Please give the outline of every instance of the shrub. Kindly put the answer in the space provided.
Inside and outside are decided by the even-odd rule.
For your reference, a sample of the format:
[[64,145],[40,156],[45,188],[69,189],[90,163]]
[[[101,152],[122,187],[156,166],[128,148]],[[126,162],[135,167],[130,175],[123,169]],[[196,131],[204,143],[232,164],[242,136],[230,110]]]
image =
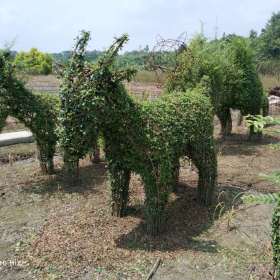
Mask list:
[[27,74],[41,74],[46,75],[51,73],[52,69],[53,59],[51,55],[38,51],[36,48],[32,48],[29,52],[19,52],[16,56],[14,62],[15,66],[18,71],[23,72]]

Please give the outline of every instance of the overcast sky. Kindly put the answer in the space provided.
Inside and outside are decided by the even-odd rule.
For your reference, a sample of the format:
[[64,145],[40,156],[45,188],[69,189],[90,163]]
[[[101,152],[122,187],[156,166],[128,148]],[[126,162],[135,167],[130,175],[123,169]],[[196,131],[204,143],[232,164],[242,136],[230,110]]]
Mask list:
[[103,49],[112,43],[113,37],[125,33],[129,33],[130,39],[127,49],[136,49],[147,44],[151,46],[155,43],[157,35],[167,38],[176,38],[183,32],[187,32],[189,38],[201,30],[202,21],[205,35],[211,38],[215,36],[216,29],[219,36],[225,33],[235,33],[246,36],[252,28],[259,32],[263,28],[272,13],[280,10],[280,0],[0,0],[0,47],[14,41],[13,49],[20,50],[27,50],[32,47],[36,47],[43,51],[54,52],[71,49],[73,44],[73,38],[77,36],[79,29],[91,30],[93,39],[90,44],[89,49]]

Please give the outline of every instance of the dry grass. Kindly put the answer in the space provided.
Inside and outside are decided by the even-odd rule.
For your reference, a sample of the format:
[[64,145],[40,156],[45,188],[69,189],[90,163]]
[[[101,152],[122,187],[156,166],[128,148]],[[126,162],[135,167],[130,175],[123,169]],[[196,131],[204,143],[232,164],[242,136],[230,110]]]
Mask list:
[[148,84],[146,83],[159,84],[163,84],[166,78],[166,74],[162,73],[156,73],[155,71],[151,71],[141,70],[143,71],[138,71],[136,75],[133,79],[134,82]]
[[280,84],[280,82],[279,77],[270,75],[261,75],[260,77],[264,88],[267,92],[268,91],[276,86],[279,86]]

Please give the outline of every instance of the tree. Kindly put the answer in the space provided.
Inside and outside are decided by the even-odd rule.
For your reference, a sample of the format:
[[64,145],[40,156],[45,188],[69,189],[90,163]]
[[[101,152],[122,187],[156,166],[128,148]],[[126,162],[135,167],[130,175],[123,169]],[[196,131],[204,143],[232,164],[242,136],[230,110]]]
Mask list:
[[28,52],[19,52],[16,56],[14,62],[14,63],[16,67],[19,71],[22,71],[28,74],[41,74],[46,75],[51,73],[52,72],[52,68],[53,60],[52,56],[48,54],[40,52],[37,48],[33,48]]
[[262,58],[276,58],[280,59],[280,12],[276,12],[278,13],[274,13],[262,31],[259,37],[259,56]]

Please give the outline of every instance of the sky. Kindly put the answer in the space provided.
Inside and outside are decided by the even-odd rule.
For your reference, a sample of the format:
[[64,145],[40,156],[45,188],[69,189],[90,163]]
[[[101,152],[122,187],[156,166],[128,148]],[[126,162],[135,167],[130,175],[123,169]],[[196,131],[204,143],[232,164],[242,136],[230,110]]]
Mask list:
[[235,33],[241,35],[248,35],[251,29],[260,32],[273,12],[280,11],[280,0],[145,0],[0,0],[0,48],[10,44],[14,50],[28,50],[33,47],[48,52],[58,52],[72,49],[74,39],[82,29],[91,31],[92,39],[89,45],[89,49],[97,49],[102,50],[110,45],[114,37],[128,32],[130,40],[125,50],[138,49],[147,45],[153,46],[159,36],[166,39],[177,39],[184,31],[189,39],[203,29],[205,35],[210,38],[214,38],[216,33],[219,37],[224,33]]

